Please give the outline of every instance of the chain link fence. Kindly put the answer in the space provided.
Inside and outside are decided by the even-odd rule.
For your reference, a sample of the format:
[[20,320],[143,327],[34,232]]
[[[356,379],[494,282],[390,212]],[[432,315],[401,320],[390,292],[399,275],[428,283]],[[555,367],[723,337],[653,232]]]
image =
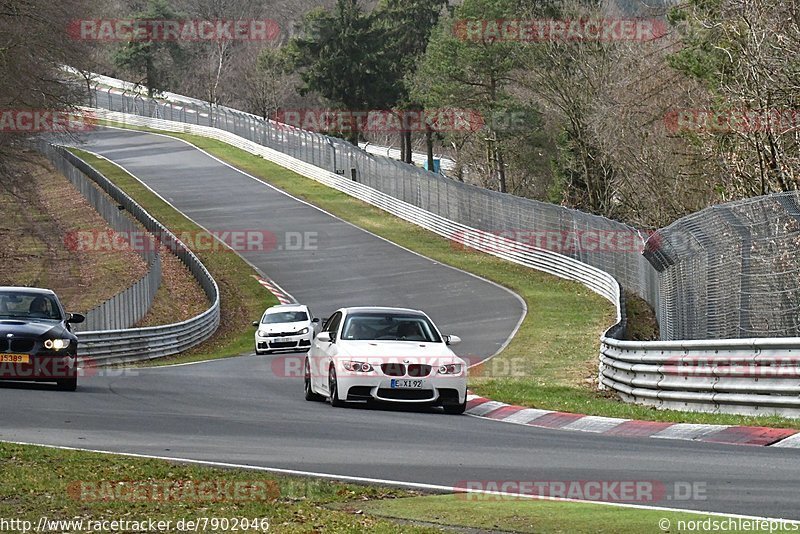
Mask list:
[[119,112],[217,128],[353,180],[435,214],[479,230],[563,254],[612,274],[624,289],[641,297],[655,310],[662,340],[687,339],[800,336],[798,321],[798,262],[796,253],[800,227],[798,196],[792,194],[774,195],[710,208],[682,219],[652,235],[617,221],[552,204],[496,192],[450,179],[383,156],[371,154],[340,139],[306,131],[224,107],[212,107],[198,103],[151,100],[136,94],[97,88],[93,94],[94,106]]
[[[152,247],[132,248],[147,264],[147,273],[126,289],[87,312],[85,322],[74,325],[75,331],[112,330],[128,328],[140,321],[150,309],[162,278],[161,260],[158,250]],[[125,215],[124,204],[118,205],[93,184],[99,180],[106,180],[102,175],[62,148],[46,143],[41,143],[38,148],[52,163],[80,192],[93,208],[98,212],[114,231],[130,236],[142,233],[141,229],[132,219]]]
[[781,337],[797,336],[800,331],[800,262],[797,257],[800,244],[800,194],[791,191],[711,207],[681,219],[654,234],[647,242],[644,254],[659,272],[659,292],[665,296],[659,311],[662,327],[662,336],[666,339]]

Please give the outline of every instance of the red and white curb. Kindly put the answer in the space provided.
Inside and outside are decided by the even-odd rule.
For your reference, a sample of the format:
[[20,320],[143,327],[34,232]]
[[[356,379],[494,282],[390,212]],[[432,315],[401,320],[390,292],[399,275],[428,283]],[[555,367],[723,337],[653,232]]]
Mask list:
[[273,281],[268,279],[252,275],[258,282],[275,296],[281,304],[291,304],[297,301],[288,293],[279,286]]
[[800,448],[800,434],[799,430],[762,427],[677,423],[645,421],[585,415],[521,407],[495,401],[468,393],[466,413],[473,416],[504,422],[543,428],[589,432],[612,436],[641,437],[665,439],[673,439],[739,445],[787,447]]

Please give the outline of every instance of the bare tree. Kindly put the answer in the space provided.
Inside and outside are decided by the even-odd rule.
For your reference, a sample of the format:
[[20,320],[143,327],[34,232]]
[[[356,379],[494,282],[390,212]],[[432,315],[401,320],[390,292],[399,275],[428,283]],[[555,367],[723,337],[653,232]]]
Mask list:
[[[212,41],[202,41],[188,46],[192,57],[192,65],[183,77],[185,90],[195,94],[203,94],[203,99],[212,104],[221,103],[224,99],[222,87],[231,67],[231,63],[238,53],[244,53],[243,49],[250,47],[261,47],[256,43],[250,43],[224,38],[218,38]],[[183,9],[189,18],[211,21],[222,20],[242,20],[262,17],[263,13],[262,3],[256,0],[183,0]]]
[[[80,86],[69,82],[68,76],[60,67],[76,62],[87,55],[87,43],[74,38],[69,32],[71,21],[81,14],[90,12],[84,0],[66,0],[54,3],[43,0],[0,0],[0,73],[0,110],[73,110],[84,101],[85,96]],[[10,132],[0,132],[0,166],[10,167],[14,164],[10,156],[14,146],[23,141],[25,137]],[[4,170],[0,167],[0,181]]]
[[[683,6],[679,26],[688,48],[678,57],[684,70],[702,79],[713,93],[718,95],[713,111],[720,113],[713,125],[699,129],[698,138],[714,157],[722,161],[721,178],[726,178],[725,195],[734,198],[800,188],[800,34],[800,10],[796,3],[779,0],[724,0],[713,4],[690,1]],[[711,66],[704,72],[697,69],[698,59]]]

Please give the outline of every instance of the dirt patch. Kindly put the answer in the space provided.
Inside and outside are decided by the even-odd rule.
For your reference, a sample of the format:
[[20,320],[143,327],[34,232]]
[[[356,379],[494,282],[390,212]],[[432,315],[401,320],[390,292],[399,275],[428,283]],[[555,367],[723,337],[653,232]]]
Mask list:
[[[112,250],[96,247],[75,246],[74,236],[81,234],[99,236],[112,234],[113,230],[66,178],[51,166],[46,158],[33,151],[19,152],[15,174],[0,179],[0,248],[3,252],[4,266],[0,274],[0,285],[18,285],[50,288],[58,294],[65,307],[71,311],[84,313],[129,287],[147,273],[147,265],[137,252],[116,242]],[[151,309],[139,325],[150,326],[183,321],[201,313],[208,307],[205,293],[183,263],[166,249],[160,251],[162,263],[162,282]]]
[[659,339],[659,328],[654,311],[647,302],[631,292],[625,292],[626,312],[627,319],[626,340],[639,341],[653,341]]
[[82,231],[110,231],[108,225],[66,178],[55,170],[44,157],[27,151],[12,176],[3,176],[0,186],[0,248],[3,252],[5,266],[0,273],[0,285],[23,285],[49,288],[56,292],[70,311],[85,312],[128,287],[145,274],[148,266],[135,252],[125,250],[109,253],[76,250],[70,244],[70,236]]
[[210,306],[203,290],[182,262],[164,247],[161,247],[160,254],[162,265],[162,283],[147,314],[136,326],[141,327],[173,323],[189,319],[205,311]]

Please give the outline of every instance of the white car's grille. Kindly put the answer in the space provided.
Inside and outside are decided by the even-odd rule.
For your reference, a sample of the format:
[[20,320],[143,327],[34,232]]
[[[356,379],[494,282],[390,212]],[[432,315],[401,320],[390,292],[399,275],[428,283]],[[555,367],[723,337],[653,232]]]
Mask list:
[[399,376],[424,377],[430,375],[432,369],[432,365],[422,364],[411,364],[407,365],[399,363],[385,363],[381,365],[381,369],[384,374],[388,376]]

